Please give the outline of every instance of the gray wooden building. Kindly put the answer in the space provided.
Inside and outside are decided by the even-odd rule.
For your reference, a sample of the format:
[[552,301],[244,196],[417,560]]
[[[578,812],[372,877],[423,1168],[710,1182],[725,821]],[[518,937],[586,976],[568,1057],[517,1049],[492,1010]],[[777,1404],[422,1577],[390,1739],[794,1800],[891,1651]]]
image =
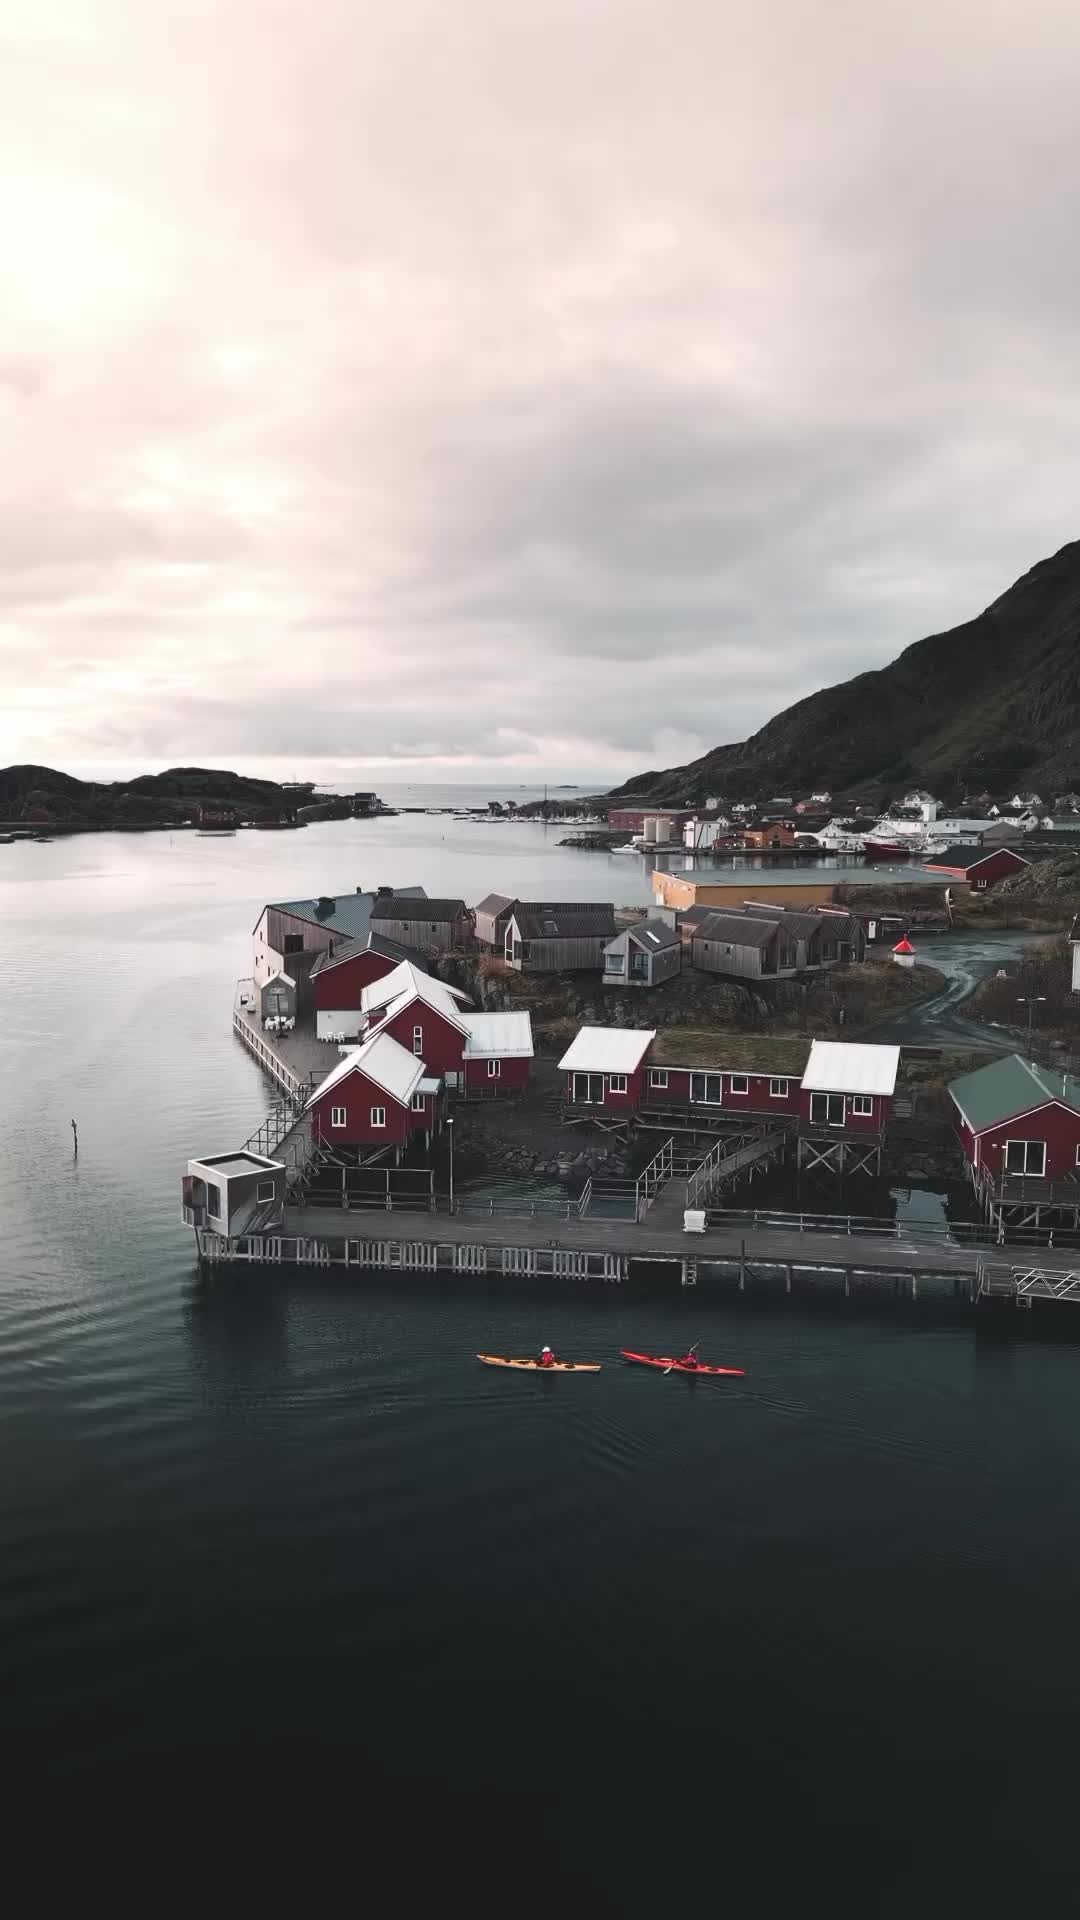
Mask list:
[[274,974],[263,984],[257,988],[259,1018],[265,1022],[269,1018],[296,1018],[298,996],[296,980],[287,973],[279,972]]
[[682,946],[679,932],[664,923],[651,919],[625,929],[604,947],[603,985],[617,987],[653,987],[679,974],[682,963]]
[[732,977],[758,979],[796,972],[796,946],[774,920],[742,913],[718,911],[708,915],[694,927],[691,944],[692,963],[695,968]]
[[749,901],[744,903],[743,911],[748,914],[773,919],[796,942],[798,970],[812,970],[862,959],[865,955],[865,931],[858,917],[846,909],[832,906],[816,906],[799,909],[786,909],[778,905]]
[[[321,954],[332,954],[345,942],[363,940],[368,936],[376,893],[359,888],[348,894],[272,903],[265,906],[253,930],[253,976],[256,988],[262,988],[274,973],[285,972],[296,982],[300,1006],[305,1005],[309,996],[309,978],[316,959]],[[423,897],[423,888],[398,889],[394,897],[415,900]]]
[[493,893],[485,897],[475,908],[475,939],[483,946],[502,952],[505,944],[505,931],[511,912],[518,903],[515,898]]
[[509,965],[522,972],[603,971],[605,947],[615,936],[614,906],[610,903],[555,903],[517,902],[507,922],[504,940],[504,956]]
[[448,898],[418,899],[381,891],[372,907],[370,923],[372,932],[393,941],[406,948],[418,950],[426,954],[445,953],[472,943],[473,935],[473,917],[462,900]]

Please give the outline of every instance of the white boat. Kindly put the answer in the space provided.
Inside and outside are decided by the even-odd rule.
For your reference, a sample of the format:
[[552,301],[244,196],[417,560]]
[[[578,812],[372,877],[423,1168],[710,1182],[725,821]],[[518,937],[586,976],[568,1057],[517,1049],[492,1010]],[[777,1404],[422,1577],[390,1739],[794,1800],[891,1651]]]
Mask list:
[[632,841],[611,848],[610,851],[615,854],[637,854],[641,849]]

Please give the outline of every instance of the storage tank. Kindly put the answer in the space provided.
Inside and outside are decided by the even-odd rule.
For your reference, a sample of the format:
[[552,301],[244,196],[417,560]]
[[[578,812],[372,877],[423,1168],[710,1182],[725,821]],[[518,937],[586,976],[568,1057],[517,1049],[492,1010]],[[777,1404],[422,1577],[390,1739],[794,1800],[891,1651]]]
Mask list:
[[657,841],[657,828],[658,824],[656,815],[646,815],[643,822],[643,837],[646,845],[655,845]]
[[659,816],[655,822],[655,839],[657,844],[662,845],[670,843],[672,834],[672,823],[669,817]]

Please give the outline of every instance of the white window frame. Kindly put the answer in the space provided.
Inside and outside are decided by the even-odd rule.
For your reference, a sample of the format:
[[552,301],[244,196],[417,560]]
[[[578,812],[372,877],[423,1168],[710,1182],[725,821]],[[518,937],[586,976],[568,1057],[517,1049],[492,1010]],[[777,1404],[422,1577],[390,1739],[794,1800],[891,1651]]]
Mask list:
[[372,1106],[370,1110],[370,1124],[373,1129],[384,1129],[387,1123],[386,1110],[385,1106]]
[[[1018,1176],[1024,1178],[1046,1178],[1047,1142],[1043,1140],[1009,1139],[1004,1144],[1003,1173],[1010,1176]],[[1012,1148],[1023,1148],[1025,1164],[1020,1170],[1009,1166],[1009,1155]],[[1031,1148],[1041,1148],[1042,1158],[1041,1165],[1037,1172],[1029,1168],[1027,1164],[1028,1153]]]
[[729,1093],[738,1097],[749,1095],[749,1076],[745,1074],[729,1074]]
[[332,1106],[331,1111],[330,1123],[332,1128],[344,1128],[347,1124],[347,1109],[343,1106]]
[[262,1204],[275,1199],[275,1184],[272,1178],[258,1182],[256,1193],[256,1202]]
[[222,1199],[221,1188],[213,1182],[206,1181],[206,1199],[205,1204],[208,1217],[218,1219],[222,1218]]
[[874,1102],[872,1097],[864,1095],[852,1095],[850,1105],[850,1111],[853,1116],[864,1117],[872,1117],[874,1110]]
[[608,1078],[608,1091],[613,1094],[625,1094],[628,1089],[628,1076],[624,1074],[610,1074]]
[[501,1060],[496,1058],[489,1058],[487,1062],[487,1074],[489,1078],[496,1078],[501,1077]]
[[414,1025],[413,1031],[412,1048],[413,1055],[416,1057],[422,1057],[423,1051],[423,1029],[422,1025]]
[[605,955],[605,970],[609,973],[624,973],[625,969],[624,955]]
[[[669,1085],[669,1074],[667,1069],[649,1069],[649,1083],[650,1089],[666,1090]],[[1077,1153],[1080,1154],[1080,1148]]]
[[789,1097],[790,1087],[790,1077],[770,1077],[769,1092],[770,1098],[785,1099]]
[[1075,1164],[1080,1168],[1080,1143],[1078,1143],[1075,1152]]
[[426,1095],[417,1091],[412,1097],[411,1108],[413,1112],[422,1112],[426,1111]]

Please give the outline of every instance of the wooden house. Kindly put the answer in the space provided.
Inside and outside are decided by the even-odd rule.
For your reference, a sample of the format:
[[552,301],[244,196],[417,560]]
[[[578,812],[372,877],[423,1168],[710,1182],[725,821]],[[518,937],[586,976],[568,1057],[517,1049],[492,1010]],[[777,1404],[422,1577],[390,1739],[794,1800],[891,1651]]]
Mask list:
[[797,946],[776,919],[734,911],[709,913],[696,924],[691,936],[691,961],[695,968],[717,974],[746,979],[760,979],[794,973],[797,969]]
[[624,930],[604,947],[603,985],[619,987],[653,987],[679,974],[682,962],[682,947],[679,932],[661,921],[647,920]]
[[364,939],[342,943],[334,951],[317,955],[311,970],[311,993],[315,1012],[317,1037],[321,1039],[354,1038],[361,1032],[364,1022],[362,999],[364,989],[389,975],[406,960],[420,972],[428,973],[428,962],[425,957],[377,934],[369,933]]
[[518,904],[515,898],[493,893],[485,897],[474,909],[475,937],[478,944],[502,954],[504,949],[506,926],[513,908]]
[[1049,1194],[1050,1182],[1069,1182],[1080,1204],[1080,1079],[1039,1066],[1013,1053],[950,1082],[949,1089],[962,1148],[977,1187],[991,1190],[998,1197],[1007,1197],[1009,1182],[1024,1183],[1037,1192],[1040,1182]]
[[701,1109],[716,1117],[794,1122],[798,1115],[801,1080],[810,1051],[810,1042],[797,1038],[779,1038],[672,1027],[659,1030],[645,1061],[645,1082],[642,1105],[646,1110]]
[[424,1060],[403,1048],[391,1034],[379,1031],[358,1048],[350,1049],[314,1091],[308,1104],[314,1141],[327,1147],[370,1148],[391,1145],[396,1157],[418,1132],[429,1141],[441,1126],[442,1078],[430,1072]]
[[570,1047],[559,1061],[559,1071],[565,1075],[566,1098],[573,1106],[598,1108],[614,1114],[630,1114],[640,1106],[645,1084],[645,1059],[655,1035],[654,1030],[599,1027],[584,1027],[579,1031]]
[[371,927],[373,931],[407,948],[434,955],[462,948],[473,940],[473,918],[462,899],[416,899],[379,891],[371,911]]
[[1028,866],[1030,862],[1012,847],[999,846],[989,849],[967,846],[952,846],[927,858],[925,865],[929,871],[945,874],[966,882],[973,892],[987,891],[1003,878]]
[[802,1079],[799,1103],[799,1118],[809,1129],[842,1130],[846,1132],[880,1134],[891,1117],[900,1053],[898,1046],[814,1040]]
[[866,934],[859,917],[844,908],[818,905],[799,909],[784,907],[772,902],[745,901],[742,910],[746,914],[775,919],[796,945],[796,970],[809,971],[862,960],[865,956]]
[[364,990],[362,1007],[368,1033],[386,1032],[417,1057],[422,1057],[432,1072],[442,1077],[449,1091],[495,1094],[519,1091],[528,1081],[534,1051],[529,1012],[477,1013],[471,1011],[465,993],[415,970],[406,962],[391,975]]
[[[343,943],[366,939],[377,895],[359,888],[352,893],[267,904],[253,930],[253,978],[258,989],[275,973],[286,972],[296,981],[300,1004],[308,1004],[310,975],[319,954],[333,954]],[[423,888],[399,889],[394,898],[415,900],[423,896]]]
[[297,1010],[297,985],[295,979],[283,972],[277,972],[256,989],[259,1017],[264,1023],[271,1018],[295,1018]]
[[507,922],[504,940],[504,958],[513,969],[524,972],[603,971],[605,946],[616,934],[612,903],[580,903],[558,904],[517,902]]

